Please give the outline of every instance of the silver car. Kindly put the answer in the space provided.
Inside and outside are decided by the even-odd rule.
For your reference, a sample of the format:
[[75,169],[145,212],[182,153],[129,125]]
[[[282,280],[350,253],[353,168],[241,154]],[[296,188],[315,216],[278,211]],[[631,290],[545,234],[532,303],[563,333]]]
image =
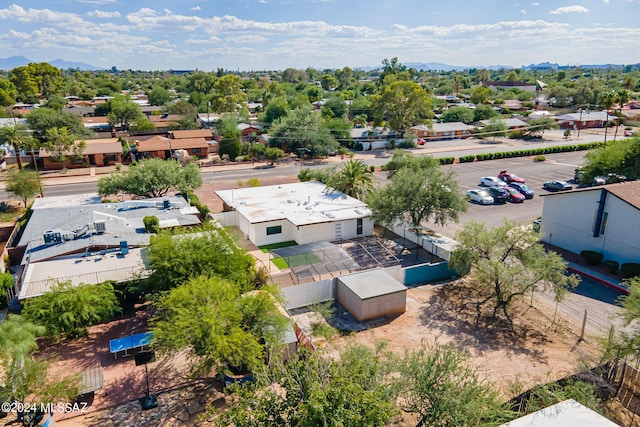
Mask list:
[[480,204],[485,205],[493,204],[494,200],[492,196],[485,190],[481,189],[471,189],[466,191],[466,196],[468,200],[476,202]]

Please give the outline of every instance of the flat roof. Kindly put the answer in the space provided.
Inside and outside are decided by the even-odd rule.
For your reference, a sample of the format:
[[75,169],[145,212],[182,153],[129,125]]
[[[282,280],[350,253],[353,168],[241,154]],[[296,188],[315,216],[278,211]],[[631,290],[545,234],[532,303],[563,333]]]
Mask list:
[[31,207],[32,210],[67,207],[70,206],[76,206],[100,204],[101,200],[100,196],[96,193],[85,193],[87,194],[82,194],[59,196],[36,198]]
[[[23,263],[27,261],[31,262],[42,261],[69,254],[83,251],[87,248],[101,247],[105,248],[119,246],[119,241],[127,241],[131,247],[148,245],[151,235],[144,230],[144,216],[155,216],[160,220],[160,228],[178,226],[188,226],[200,224],[199,218],[193,212],[184,198],[179,196],[168,196],[154,199],[135,200],[113,203],[81,203],[87,198],[80,198],[80,204],[75,205],[71,204],[61,205],[59,200],[51,201],[52,207],[44,207],[34,210],[26,226],[17,246],[27,246]],[[63,241],[56,244],[46,244],[44,240],[44,231],[57,231],[64,237]],[[104,220],[105,230],[100,234],[95,228],[95,223]],[[169,207],[164,209],[164,200],[169,200]],[[42,203],[47,203],[48,198],[44,197]]]
[[227,204],[243,215],[250,223],[258,223],[279,220],[289,220],[294,226],[301,226],[313,224],[368,217],[371,215],[371,211],[364,202],[339,192],[332,191],[322,183],[316,182],[297,183],[217,191],[215,193]]
[[568,399],[559,403],[540,410],[502,425],[499,427],[587,427],[618,427],[620,426],[594,411],[572,399]]
[[145,278],[149,273],[146,262],[147,248],[131,248],[127,255],[122,255],[119,249],[66,256],[52,260],[33,263],[28,265],[23,275],[22,285],[17,299],[21,300],[42,295],[60,282],[70,281],[73,287],[83,284],[95,284],[110,280],[117,282],[127,281],[138,275]]
[[402,291],[406,291],[408,288],[398,281],[382,269],[375,269],[351,274],[339,277],[338,280],[354,293],[362,300],[395,293]]

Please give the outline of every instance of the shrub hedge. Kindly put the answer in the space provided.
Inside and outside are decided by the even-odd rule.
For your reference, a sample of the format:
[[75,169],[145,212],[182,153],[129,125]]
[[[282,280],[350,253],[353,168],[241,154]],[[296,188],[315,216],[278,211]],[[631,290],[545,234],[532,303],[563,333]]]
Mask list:
[[597,265],[601,263],[603,258],[603,254],[599,252],[588,250],[584,250],[580,252],[580,254],[585,261],[590,265]]

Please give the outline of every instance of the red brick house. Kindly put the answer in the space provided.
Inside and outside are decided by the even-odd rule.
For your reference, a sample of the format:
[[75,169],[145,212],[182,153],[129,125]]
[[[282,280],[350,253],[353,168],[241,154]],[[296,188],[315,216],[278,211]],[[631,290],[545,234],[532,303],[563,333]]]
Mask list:
[[[65,168],[77,168],[95,166],[110,166],[122,162],[122,156],[123,152],[121,142],[116,138],[101,139],[85,140],[86,145],[81,154],[74,154],[74,150],[69,150],[63,154],[65,158],[61,159],[59,154],[43,148],[39,149],[39,157],[42,161],[44,170],[59,170]],[[77,145],[81,141],[76,141]]]
[[172,152],[179,149],[186,150],[189,155],[200,159],[208,157],[208,144],[204,137],[194,138],[174,139],[158,135],[141,141],[136,141],[137,153],[138,158],[150,157],[166,159],[172,157]]

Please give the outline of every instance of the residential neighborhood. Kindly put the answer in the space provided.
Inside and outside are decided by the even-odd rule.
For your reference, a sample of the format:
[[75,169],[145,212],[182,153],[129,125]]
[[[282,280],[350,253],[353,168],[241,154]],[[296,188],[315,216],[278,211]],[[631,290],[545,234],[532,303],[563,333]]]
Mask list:
[[[117,425],[285,425],[268,414],[302,425],[437,425],[451,414],[466,414],[445,425],[523,425],[534,417],[548,419],[553,411],[569,420],[584,417],[594,425],[626,425],[636,414],[637,367],[631,360],[637,335],[628,323],[640,316],[631,304],[640,288],[640,199],[637,126],[638,68],[608,70],[616,79],[605,85],[601,69],[479,70],[450,73],[402,67],[395,57],[376,70],[287,70],[283,72],[203,72],[157,73],[110,70],[79,75],[48,65],[32,64],[0,74],[0,90],[12,89],[0,123],[3,259],[3,293],[0,315],[0,401],[10,404],[53,401],[74,404],[83,411],[2,411],[2,420],[36,426]],[[21,72],[55,84],[34,89],[17,78]],[[303,372],[312,397],[299,396],[291,385]],[[450,410],[443,416],[422,405],[435,397]],[[599,89],[590,100],[580,99],[579,84]],[[439,376],[432,390],[415,388],[429,375]],[[327,421],[320,423],[309,406],[315,401]],[[405,90],[413,95],[403,101],[388,94]],[[333,396],[351,396],[353,406],[335,401]],[[355,421],[361,414],[370,414],[370,421]]]

